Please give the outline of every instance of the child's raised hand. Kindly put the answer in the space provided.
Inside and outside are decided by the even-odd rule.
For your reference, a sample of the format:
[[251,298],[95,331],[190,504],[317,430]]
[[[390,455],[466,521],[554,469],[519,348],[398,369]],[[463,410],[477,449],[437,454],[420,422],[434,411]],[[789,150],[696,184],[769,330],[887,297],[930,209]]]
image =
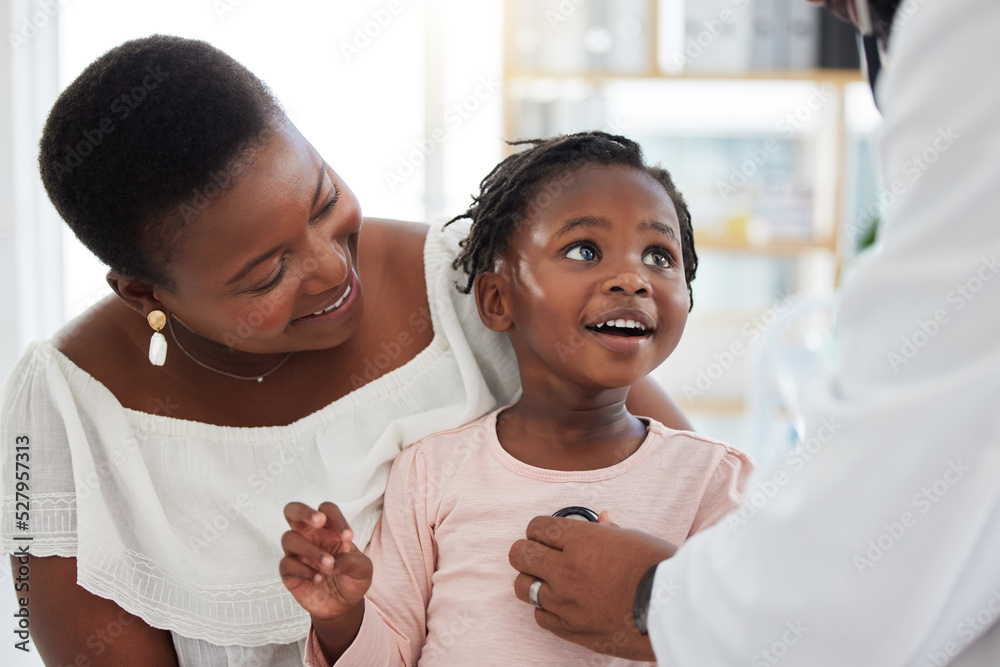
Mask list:
[[284,514],[291,528],[282,537],[283,557],[280,562],[279,571],[283,582],[299,603],[316,619],[333,620],[344,616],[358,607],[371,584],[373,563],[352,543],[353,533],[336,504],[324,502],[317,511],[302,503],[293,502],[285,505]]

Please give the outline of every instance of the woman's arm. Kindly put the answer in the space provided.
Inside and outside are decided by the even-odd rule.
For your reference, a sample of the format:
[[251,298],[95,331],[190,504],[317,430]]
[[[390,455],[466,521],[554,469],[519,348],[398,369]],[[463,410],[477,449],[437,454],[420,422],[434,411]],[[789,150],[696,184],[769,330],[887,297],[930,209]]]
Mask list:
[[693,431],[693,427],[681,410],[668,394],[664,391],[656,381],[648,376],[631,386],[625,405],[632,414],[650,417],[673,429]]
[[[141,619],[123,610],[113,602],[90,593],[76,584],[76,559],[59,557],[29,557],[30,589],[16,594],[28,598],[31,638],[46,665],[90,665],[94,667],[136,665],[147,667],[177,667],[177,658],[169,632],[152,628]],[[10,556],[16,582],[19,568],[23,566],[18,557]]]

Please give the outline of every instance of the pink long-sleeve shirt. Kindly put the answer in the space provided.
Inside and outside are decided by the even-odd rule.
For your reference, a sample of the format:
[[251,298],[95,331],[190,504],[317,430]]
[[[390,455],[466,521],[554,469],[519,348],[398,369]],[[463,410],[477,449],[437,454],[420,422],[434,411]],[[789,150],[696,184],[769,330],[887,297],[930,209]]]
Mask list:
[[[640,529],[678,545],[740,504],[743,485],[755,466],[746,455],[724,444],[694,433],[675,431],[649,419],[647,437],[634,454],[612,467],[582,471],[560,471],[537,468],[516,460],[503,449],[496,435],[496,411],[464,426],[430,436],[402,452],[393,465],[385,495],[384,512],[367,551],[375,567],[360,633],[336,665],[495,665],[550,665],[554,664],[631,665],[635,663],[593,653],[562,640],[536,625],[532,608],[513,597],[515,572],[508,563],[508,551],[534,516],[549,514],[566,506],[581,505],[597,511],[610,510],[620,527]],[[318,667],[327,665],[311,632],[305,664]]]

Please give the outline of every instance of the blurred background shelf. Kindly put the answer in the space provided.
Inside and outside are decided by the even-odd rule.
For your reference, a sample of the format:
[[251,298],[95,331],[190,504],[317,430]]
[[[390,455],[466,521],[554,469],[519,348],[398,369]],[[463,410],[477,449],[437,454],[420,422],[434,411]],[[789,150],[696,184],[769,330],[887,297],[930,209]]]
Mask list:
[[834,252],[836,248],[836,237],[832,236],[827,239],[818,239],[802,241],[763,241],[757,242],[745,239],[727,239],[696,233],[695,238],[695,245],[698,250],[712,250],[753,253],[767,255],[795,255],[814,250],[823,250]]
[[772,70],[737,72],[690,72],[668,73],[658,71],[633,73],[593,72],[557,72],[541,70],[523,70],[512,68],[506,71],[508,79],[512,80],[520,78],[544,78],[558,80],[580,79],[592,83],[602,83],[609,80],[632,79],[675,80],[718,80],[725,81],[770,80],[827,83],[838,85],[864,81],[863,74],[857,69]]

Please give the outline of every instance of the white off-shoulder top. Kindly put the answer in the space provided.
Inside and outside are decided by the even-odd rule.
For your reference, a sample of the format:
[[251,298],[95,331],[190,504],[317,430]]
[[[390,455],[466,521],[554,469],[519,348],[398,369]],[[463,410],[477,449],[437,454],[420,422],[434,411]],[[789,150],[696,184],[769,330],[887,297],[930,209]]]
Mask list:
[[[429,232],[423,253],[433,341],[409,362],[292,424],[267,427],[225,427],[125,409],[110,391],[44,340],[31,344],[9,377],[0,402],[0,503],[0,543],[8,554],[26,545],[31,555],[77,557],[78,584],[156,626],[172,632],[181,665],[301,665],[309,618],[284,587],[278,574],[284,505],[292,499],[315,505],[327,499],[337,502],[354,529],[358,546],[365,547],[378,519],[391,462],[404,447],[432,433],[457,427],[513,400],[519,388],[516,361],[507,337],[488,331],[480,322],[472,296],[459,293],[454,284],[464,276],[450,267],[468,227],[458,224]],[[27,492],[17,497],[17,473],[27,472]]]

